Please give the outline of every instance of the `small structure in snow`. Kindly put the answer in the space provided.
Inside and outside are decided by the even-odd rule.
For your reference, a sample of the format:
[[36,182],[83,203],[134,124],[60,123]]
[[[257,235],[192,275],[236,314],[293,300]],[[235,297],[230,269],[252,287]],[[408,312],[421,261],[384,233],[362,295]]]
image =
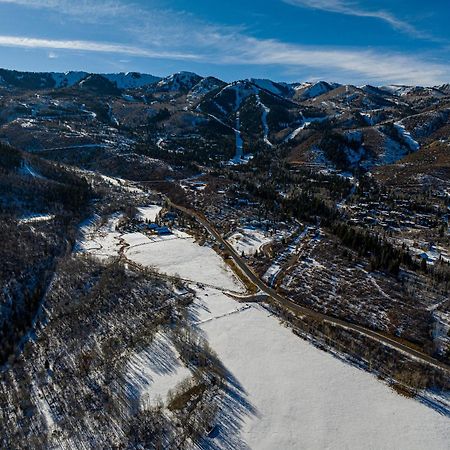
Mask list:
[[168,235],[172,234],[171,230],[167,227],[166,226],[162,226],[155,229],[156,233],[159,235]]

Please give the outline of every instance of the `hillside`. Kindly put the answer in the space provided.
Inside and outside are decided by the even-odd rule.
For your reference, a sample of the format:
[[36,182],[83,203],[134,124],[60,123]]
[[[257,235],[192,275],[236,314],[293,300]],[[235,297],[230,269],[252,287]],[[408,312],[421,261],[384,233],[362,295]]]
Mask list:
[[280,82],[261,78],[227,81],[186,71],[160,77],[137,73],[31,73],[1,69],[0,74],[0,248],[2,287],[0,294],[0,448],[65,448],[186,449],[359,448],[364,441],[371,449],[446,449],[449,441],[450,305],[450,90],[448,86],[353,85],[324,81]]

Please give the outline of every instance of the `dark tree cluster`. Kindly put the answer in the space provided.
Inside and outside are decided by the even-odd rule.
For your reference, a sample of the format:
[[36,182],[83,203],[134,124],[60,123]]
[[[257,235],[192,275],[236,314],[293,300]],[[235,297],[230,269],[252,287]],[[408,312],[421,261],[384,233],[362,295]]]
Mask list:
[[400,269],[400,264],[405,264],[409,266],[413,264],[411,256],[407,253],[394,248],[390,243],[376,235],[370,233],[364,230],[360,230],[341,222],[333,225],[332,229],[334,234],[340,238],[343,244],[357,252],[359,256],[366,256],[370,257],[370,266],[371,270],[383,270],[397,277]]
[[[0,272],[0,280],[3,287],[0,297],[0,340],[2,344],[0,351],[0,365],[7,361],[32,322],[37,311],[55,265],[56,258],[70,251],[75,238],[76,226],[86,214],[92,193],[89,184],[82,178],[60,167],[23,153],[3,144],[0,148],[0,239],[2,243],[0,247],[0,257],[2,261]],[[33,214],[48,214],[49,220],[33,222]],[[33,173],[27,173],[24,169],[26,163]]]

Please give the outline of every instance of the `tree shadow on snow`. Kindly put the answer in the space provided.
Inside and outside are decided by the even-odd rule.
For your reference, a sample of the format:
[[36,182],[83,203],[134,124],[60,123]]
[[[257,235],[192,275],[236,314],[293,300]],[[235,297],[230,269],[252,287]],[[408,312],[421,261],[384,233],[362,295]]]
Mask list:
[[218,401],[218,411],[215,420],[215,425],[209,435],[197,442],[196,448],[203,450],[221,450],[225,449],[236,450],[246,450],[250,448],[242,439],[240,436],[241,429],[246,419],[259,417],[257,410],[247,399],[247,394],[244,388],[233,375],[233,374],[224,368],[226,374],[227,386],[222,397]]
[[165,376],[173,374],[181,365],[178,355],[167,336],[162,334],[157,334],[148,348],[134,355],[128,364],[126,378],[126,385],[125,389],[129,397],[137,401],[140,397],[141,391],[151,388],[154,376]]

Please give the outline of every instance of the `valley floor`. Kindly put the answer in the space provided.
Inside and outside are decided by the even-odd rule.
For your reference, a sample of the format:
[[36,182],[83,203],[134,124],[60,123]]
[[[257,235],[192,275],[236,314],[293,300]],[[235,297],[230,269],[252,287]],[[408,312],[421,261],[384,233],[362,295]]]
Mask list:
[[[331,448],[406,449],[446,449],[450,438],[449,420],[414,400],[400,396],[370,374],[349,365],[301,340],[259,305],[253,305],[236,307],[236,303],[222,294],[205,296],[201,294],[197,306],[202,312],[201,317],[211,319],[200,325],[210,344],[237,382],[240,393],[245,401],[240,414],[241,427],[239,437],[249,448],[259,449],[290,448],[320,449]],[[239,444],[229,447],[230,438],[225,427],[211,448],[243,448]],[[224,313],[225,304],[229,305],[229,313]]]
[[[242,286],[222,260],[210,247],[198,245],[192,238],[180,233],[155,241],[139,233],[120,235],[109,223],[104,230],[107,234],[102,237],[109,250],[119,251],[121,241],[128,244],[125,254],[129,260],[153,267],[170,275],[178,274],[196,293],[196,298],[190,309],[190,320],[216,353],[227,371],[228,383],[225,396],[221,400],[216,425],[207,438],[195,446],[206,449],[292,449],[296,448],[317,449],[331,448],[404,449],[447,449],[450,441],[450,423],[448,418],[414,399],[401,396],[370,374],[348,364],[320,350],[296,336],[260,305],[252,303],[240,303],[230,297],[226,291],[243,291]],[[94,253],[99,250],[85,242],[84,248]],[[153,398],[150,383],[146,390],[147,398]],[[152,371],[141,367],[141,378]]]

